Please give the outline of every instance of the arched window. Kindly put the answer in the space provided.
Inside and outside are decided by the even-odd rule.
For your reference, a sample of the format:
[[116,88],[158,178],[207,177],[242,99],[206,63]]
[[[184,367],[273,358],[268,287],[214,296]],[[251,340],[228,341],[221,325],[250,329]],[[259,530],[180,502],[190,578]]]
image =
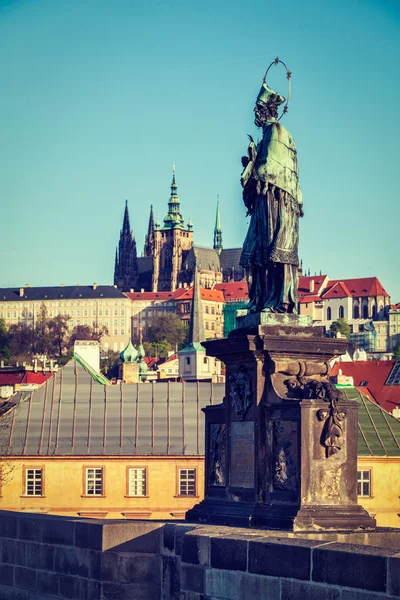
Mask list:
[[363,309],[363,318],[366,319],[368,318],[368,305],[364,304]]
[[342,318],[343,320],[344,316],[344,307],[341,305],[339,308],[339,318]]
[[358,305],[354,305],[353,310],[353,317],[354,319],[358,319],[359,317],[359,307]]
[[372,310],[372,316],[374,320],[376,320],[377,314],[377,312],[376,305],[373,305]]
[[332,312],[330,307],[328,307],[327,310],[327,320],[331,320],[332,318]]

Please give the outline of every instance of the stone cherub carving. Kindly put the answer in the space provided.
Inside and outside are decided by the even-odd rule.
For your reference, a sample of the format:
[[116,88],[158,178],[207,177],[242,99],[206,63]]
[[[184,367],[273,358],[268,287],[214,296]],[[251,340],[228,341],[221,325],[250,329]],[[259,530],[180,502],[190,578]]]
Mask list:
[[[249,287],[250,301],[248,307],[251,312],[269,311],[284,313],[296,313],[298,282],[298,265],[299,217],[303,216],[302,199],[298,175],[297,153],[294,141],[290,133],[278,121],[278,108],[286,99],[266,85],[266,76],[272,64],[284,63],[277,58],[268,68],[254,109],[256,126],[262,128],[263,138],[257,145],[251,136],[247,156],[242,158],[243,170],[241,180],[243,191],[243,201],[251,218],[247,235],[244,242],[240,263],[246,270]],[[287,78],[290,85],[291,73],[287,69]],[[287,111],[287,101],[283,113]]]

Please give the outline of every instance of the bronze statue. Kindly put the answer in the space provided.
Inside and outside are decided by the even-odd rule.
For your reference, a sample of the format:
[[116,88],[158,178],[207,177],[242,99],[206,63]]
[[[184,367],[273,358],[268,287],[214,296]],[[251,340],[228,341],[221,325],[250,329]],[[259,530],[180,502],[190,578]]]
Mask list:
[[[294,141],[290,133],[278,121],[278,107],[286,100],[266,84],[266,76],[272,64],[284,63],[277,58],[268,68],[254,109],[256,126],[262,128],[263,134],[262,140],[256,145],[251,136],[247,156],[242,158],[243,170],[241,177],[244,203],[251,218],[247,235],[244,242],[240,263],[246,270],[249,288],[250,302],[248,306],[250,312],[266,311],[284,313],[296,313],[297,311],[299,217],[303,216],[302,199],[298,176],[297,154]],[[291,74],[287,69],[287,78],[290,85]],[[288,99],[283,110],[283,114],[287,112]]]

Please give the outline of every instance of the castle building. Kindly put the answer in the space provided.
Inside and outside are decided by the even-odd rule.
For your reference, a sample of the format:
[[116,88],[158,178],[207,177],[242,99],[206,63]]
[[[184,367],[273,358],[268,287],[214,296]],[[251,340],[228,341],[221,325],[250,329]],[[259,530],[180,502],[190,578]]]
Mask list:
[[177,191],[176,175],[174,170],[171,187],[171,193],[168,203],[168,212],[161,225],[158,219],[154,220],[153,206],[150,207],[149,223],[142,256],[136,256],[136,243],[130,228],[128,208],[126,203],[123,224],[117,250],[114,274],[114,283],[123,292],[173,292],[180,287],[193,285],[195,269],[197,266],[200,286],[209,289],[213,288],[216,283],[244,280],[244,270],[239,264],[241,248],[225,249],[223,247],[219,200],[217,206],[214,232],[213,247],[207,248],[194,245],[193,232],[193,225],[190,218],[186,225],[180,207],[180,201]]

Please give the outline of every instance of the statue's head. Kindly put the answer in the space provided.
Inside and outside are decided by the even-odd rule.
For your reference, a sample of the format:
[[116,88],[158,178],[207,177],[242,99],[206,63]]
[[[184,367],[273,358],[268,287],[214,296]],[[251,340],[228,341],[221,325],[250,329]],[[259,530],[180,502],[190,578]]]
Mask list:
[[283,96],[273,90],[264,82],[258,95],[254,109],[255,115],[255,123],[257,127],[262,127],[266,121],[273,119],[277,119],[278,115],[278,107],[286,100]]

